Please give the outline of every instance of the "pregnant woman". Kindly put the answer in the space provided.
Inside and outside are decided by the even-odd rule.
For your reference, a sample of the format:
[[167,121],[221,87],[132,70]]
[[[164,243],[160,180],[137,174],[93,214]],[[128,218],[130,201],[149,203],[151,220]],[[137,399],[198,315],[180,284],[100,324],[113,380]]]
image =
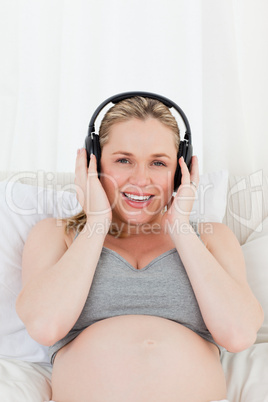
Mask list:
[[[193,156],[190,172],[182,157],[178,160],[180,137],[177,122],[167,106],[158,100],[141,96],[133,96],[116,103],[105,115],[100,126],[99,134],[101,151],[100,172],[98,176],[96,158],[92,153],[88,167],[86,149],[79,149],[76,161],[76,179],[77,197],[83,209],[80,214],[62,221],[50,218],[39,222],[31,231],[26,243],[23,255],[23,288],[17,300],[17,310],[29,333],[37,342],[48,346],[52,364],[52,399],[57,402],[205,402],[225,400],[227,396],[225,379],[220,360],[222,348],[232,352],[242,351],[253,343],[263,319],[262,309],[248,286],[242,252],[237,240],[225,225],[218,223],[203,223],[196,227],[190,223],[189,218],[199,178],[197,157]],[[181,183],[174,196],[174,177],[178,162],[181,173]]]

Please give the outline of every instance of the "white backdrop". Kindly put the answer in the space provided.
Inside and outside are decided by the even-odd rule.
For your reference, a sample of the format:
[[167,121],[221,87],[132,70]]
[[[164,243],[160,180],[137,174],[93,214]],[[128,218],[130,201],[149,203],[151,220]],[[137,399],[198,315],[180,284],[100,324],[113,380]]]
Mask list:
[[141,90],[159,93],[170,98],[180,105],[188,117],[192,130],[194,150],[198,156],[203,172],[226,168],[236,174],[248,174],[262,168],[268,174],[268,165],[266,154],[268,147],[268,80],[266,74],[268,70],[268,2],[264,0],[147,0],[0,0],[0,43],[1,47],[0,84],[1,141],[0,154],[0,170],[11,170],[40,169],[60,171],[73,171],[77,148],[83,145],[89,120],[94,110],[103,100],[116,93],[132,90]]
[[268,74],[268,4],[267,0],[229,0],[225,1],[215,0],[204,0],[203,5],[203,44],[202,48],[203,54],[203,144],[205,168],[208,172],[218,166],[225,166],[232,172],[236,174],[250,174],[261,170],[268,175]]

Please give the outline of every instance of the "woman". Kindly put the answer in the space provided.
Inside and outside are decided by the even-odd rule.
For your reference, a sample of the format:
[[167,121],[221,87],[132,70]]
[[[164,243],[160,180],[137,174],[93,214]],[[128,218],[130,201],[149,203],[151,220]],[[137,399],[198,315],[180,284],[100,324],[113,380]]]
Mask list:
[[37,342],[50,346],[50,354],[53,365],[52,380],[52,399],[57,402],[179,402],[203,402],[223,400],[226,396],[226,386],[219,353],[223,347],[234,353],[244,349],[253,343],[263,319],[262,309],[248,287],[241,249],[235,237],[227,227],[218,223],[204,223],[195,231],[189,221],[199,175],[197,158],[193,156],[191,173],[181,157],[179,161],[183,180],[173,200],[172,196],[179,141],[179,131],[176,121],[166,106],[156,100],[140,97],[120,101],[107,112],[100,127],[101,161],[101,178],[97,176],[96,159],[92,154],[88,168],[86,152],[83,148],[77,152],[76,175],[77,196],[84,212],[57,227],[55,219],[47,219],[38,223],[31,232],[25,246],[23,257],[23,288],[17,300],[17,310],[29,333]]

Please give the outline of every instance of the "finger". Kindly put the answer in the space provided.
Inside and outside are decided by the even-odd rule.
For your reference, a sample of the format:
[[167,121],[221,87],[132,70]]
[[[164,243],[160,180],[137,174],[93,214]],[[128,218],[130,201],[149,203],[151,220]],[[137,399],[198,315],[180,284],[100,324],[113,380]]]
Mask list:
[[97,163],[96,156],[92,153],[90,156],[90,160],[88,169],[88,173],[90,173],[90,177],[91,176],[95,174],[97,175]]
[[76,159],[75,172],[76,177],[82,177],[80,178],[86,179],[87,175],[87,165],[86,154],[86,150],[83,148],[77,150],[77,155]]
[[190,174],[187,166],[185,162],[183,157],[182,156],[179,160],[179,164],[181,169],[181,176],[182,174],[181,180],[181,184],[189,184],[190,182]]
[[74,180],[76,192],[76,197],[82,207],[84,203],[87,179],[87,163],[85,154],[85,150],[83,148],[77,150],[76,164],[75,167],[75,180]]
[[190,177],[190,181],[193,181],[198,187],[199,181],[199,167],[198,160],[197,156],[193,156],[192,158],[191,165]]

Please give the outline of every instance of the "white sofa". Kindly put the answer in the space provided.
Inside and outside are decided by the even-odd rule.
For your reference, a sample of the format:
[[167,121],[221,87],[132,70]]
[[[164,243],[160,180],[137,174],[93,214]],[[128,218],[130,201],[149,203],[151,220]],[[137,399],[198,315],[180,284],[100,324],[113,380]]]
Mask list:
[[[15,310],[15,300],[21,288],[21,258],[24,243],[31,228],[37,221],[48,216],[66,216],[78,212],[80,208],[75,197],[74,174],[37,171],[39,172],[0,172],[0,203],[1,221],[0,232],[1,236],[0,249],[0,402],[42,402],[51,398],[51,368],[47,356],[47,348],[38,344],[30,338],[23,324],[18,317]],[[268,402],[268,199],[268,178],[260,171],[246,177],[229,176],[225,170],[201,176],[198,196],[192,215],[192,220],[223,221],[232,229],[241,244],[245,258],[249,283],[262,305],[266,314],[264,323],[258,334],[256,343],[245,351],[235,354],[224,352],[222,362],[227,381],[229,402]]]

